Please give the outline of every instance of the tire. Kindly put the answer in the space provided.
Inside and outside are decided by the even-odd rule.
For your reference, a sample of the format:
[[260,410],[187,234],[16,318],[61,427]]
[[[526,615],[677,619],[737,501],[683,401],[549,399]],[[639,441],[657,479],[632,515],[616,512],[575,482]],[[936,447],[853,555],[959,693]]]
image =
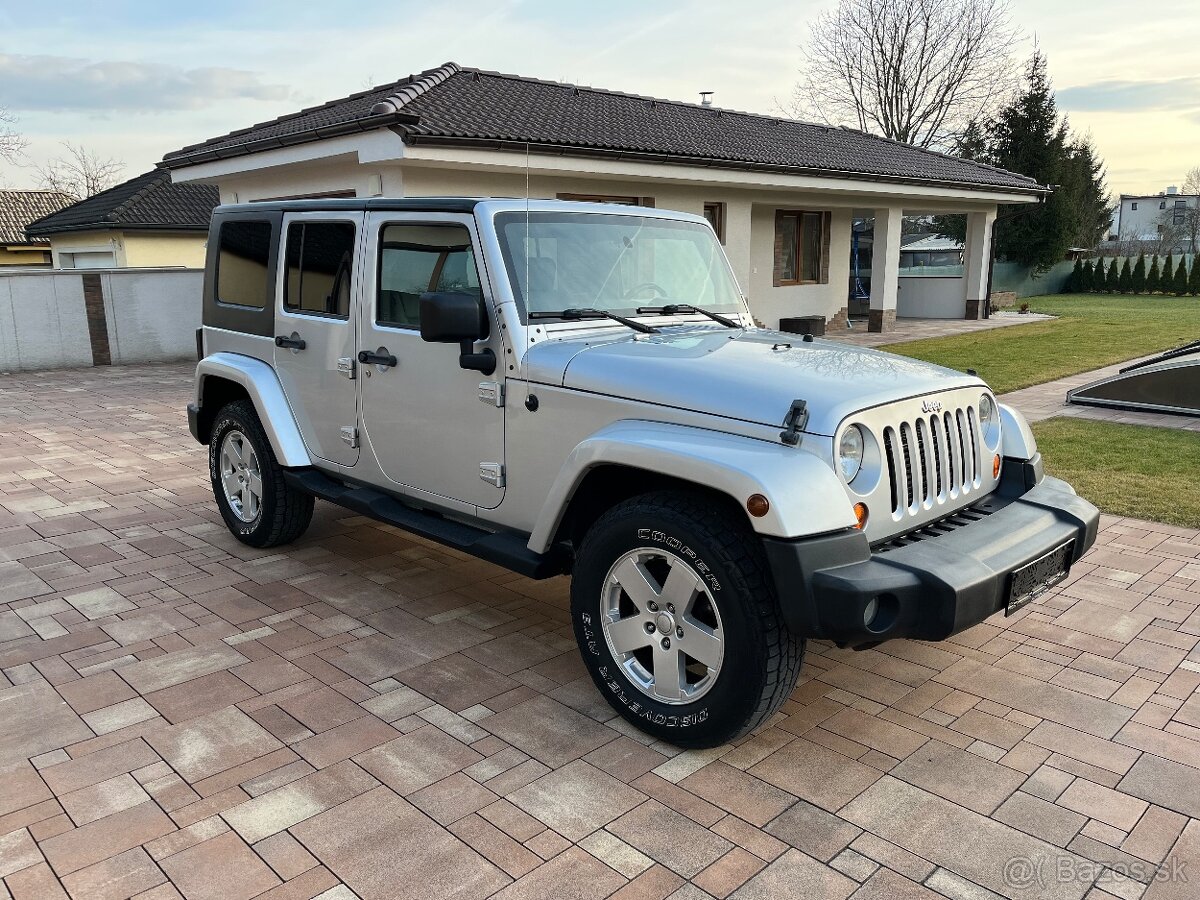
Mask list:
[[[251,400],[238,400],[225,405],[216,416],[209,445],[210,480],[218,507],[229,530],[240,541],[256,548],[267,548],[292,542],[306,530],[313,515],[314,497],[288,486]],[[245,484],[250,492],[239,495],[226,487],[227,476],[236,489]],[[237,466],[238,452],[246,466],[243,470]]]
[[599,690],[622,717],[652,736],[686,748],[716,747],[743,735],[766,721],[790,694],[798,680],[805,644],[786,629],[761,546],[746,523],[707,497],[679,492],[658,492],[627,499],[602,515],[585,535],[575,562],[571,592],[572,619],[582,658]]

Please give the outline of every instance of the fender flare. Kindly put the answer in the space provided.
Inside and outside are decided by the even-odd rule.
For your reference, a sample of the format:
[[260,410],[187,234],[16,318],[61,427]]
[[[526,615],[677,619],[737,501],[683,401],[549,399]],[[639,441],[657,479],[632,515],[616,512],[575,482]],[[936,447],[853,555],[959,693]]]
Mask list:
[[304,467],[312,464],[299,429],[275,371],[267,363],[252,357],[229,352],[217,352],[206,357],[197,364],[195,379],[195,404],[198,409],[204,405],[204,381],[209,377],[226,379],[243,387],[254,405],[279,464],[285,468]]
[[[550,490],[531,533],[528,547],[535,552],[547,552],[570,502],[589,471],[601,465],[614,465],[662,473],[728,494],[744,510],[747,497],[757,493],[767,497],[771,506],[765,517],[746,517],[758,535],[787,538],[831,532],[857,524],[847,493],[831,467],[814,453],[772,442],[698,428],[647,421],[625,420],[610,424],[578,444],[567,457]],[[808,435],[804,440],[821,440]]]
[[1028,422],[1020,412],[1011,406],[997,402],[1001,424],[1001,452],[1004,457],[1022,460],[1032,460],[1037,454],[1037,443]]

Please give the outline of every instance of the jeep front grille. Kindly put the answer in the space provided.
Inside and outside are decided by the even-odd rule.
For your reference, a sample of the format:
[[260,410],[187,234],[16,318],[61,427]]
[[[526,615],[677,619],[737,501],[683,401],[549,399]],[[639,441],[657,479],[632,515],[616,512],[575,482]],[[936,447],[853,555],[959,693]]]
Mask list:
[[922,415],[885,426],[883,430],[885,474],[889,481],[893,519],[899,523],[910,517],[922,516],[940,506],[953,503],[979,489],[982,483],[980,454],[981,438],[976,410],[973,405],[964,405],[949,410]]

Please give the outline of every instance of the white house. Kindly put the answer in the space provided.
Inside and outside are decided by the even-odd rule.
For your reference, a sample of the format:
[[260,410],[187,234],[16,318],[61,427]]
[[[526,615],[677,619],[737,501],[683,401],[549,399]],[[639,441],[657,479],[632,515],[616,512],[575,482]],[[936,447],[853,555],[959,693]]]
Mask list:
[[1037,202],[1048,190],[1025,176],[845,129],[478,70],[451,64],[169,153],[162,162],[176,182],[206,182],[219,186],[222,203],[304,196],[492,196],[584,199],[657,206],[707,215],[723,243],[757,319],[774,327],[782,317],[816,315],[845,323],[850,285],[851,222],[857,216],[875,219],[869,328],[886,330],[895,319],[902,216],[963,212],[968,220],[963,276],[956,289],[954,314],[978,318],[987,291],[991,230],[998,204]]
[[1191,240],[1186,228],[1189,212],[1200,206],[1200,196],[1180,194],[1175,186],[1169,186],[1165,191],[1155,195],[1121,195],[1117,213],[1116,234],[1119,241],[1138,241],[1159,242],[1165,233],[1174,233],[1173,246],[1166,247],[1167,251],[1186,252],[1197,249],[1190,246]]

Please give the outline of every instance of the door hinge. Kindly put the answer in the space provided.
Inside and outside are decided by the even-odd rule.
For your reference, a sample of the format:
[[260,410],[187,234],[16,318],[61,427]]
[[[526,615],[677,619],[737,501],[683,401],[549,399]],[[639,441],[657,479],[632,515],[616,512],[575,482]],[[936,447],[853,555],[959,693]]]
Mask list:
[[355,448],[359,447],[358,430],[356,426],[343,426],[340,430],[340,437],[349,447]]
[[499,408],[504,406],[504,387],[500,382],[487,381],[479,383],[478,389],[480,401]]
[[485,462],[481,462],[479,468],[479,477],[484,481],[498,488],[503,488],[505,485],[505,478],[504,467],[501,463]]
[[352,380],[356,378],[356,361],[354,357],[342,357],[337,360],[336,372]]

